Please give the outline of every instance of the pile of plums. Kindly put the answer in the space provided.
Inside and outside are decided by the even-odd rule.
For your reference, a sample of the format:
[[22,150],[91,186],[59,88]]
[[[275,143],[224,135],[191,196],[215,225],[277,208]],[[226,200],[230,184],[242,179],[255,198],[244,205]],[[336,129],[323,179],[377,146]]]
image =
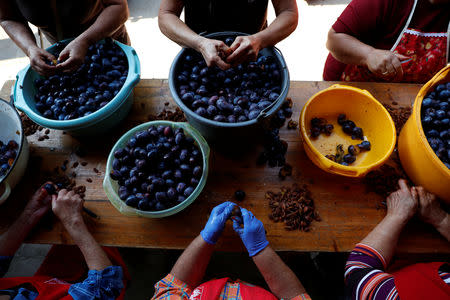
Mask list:
[[[233,123],[243,122],[257,118],[261,111],[266,108],[279,98],[281,91],[281,71],[274,57],[260,55],[256,61],[245,63],[223,70],[217,67],[207,67],[205,61],[199,53],[192,51],[182,58],[176,77],[176,89],[183,103],[198,115],[218,122]],[[228,38],[225,42],[230,46],[233,40]]]
[[[36,108],[45,118],[57,120],[69,120],[87,116],[108,104],[117,94],[126,80],[128,73],[128,64],[126,56],[122,49],[113,42],[112,39],[106,39],[104,43],[98,43],[89,47],[85,60],[81,67],[76,71],[72,73],[59,73],[46,78],[40,78],[35,80],[36,93],[35,96]],[[56,44],[56,57],[65,46],[61,44]]]
[[338,124],[342,126],[343,131],[353,139],[364,140],[363,128],[356,126],[356,124],[351,120],[347,119],[345,114],[340,114],[338,117]]
[[423,128],[428,141],[431,147],[441,161],[450,169],[450,82],[437,85],[435,89],[424,98],[422,102],[422,114],[421,116]]
[[3,143],[5,142],[0,141],[0,176],[4,176],[13,164],[15,159],[16,159],[17,153],[19,146],[14,140],[11,140],[7,143]]
[[158,211],[170,208],[186,200],[193,192],[199,183],[203,173],[203,166],[202,153],[192,137],[186,136],[182,128],[173,129],[169,126],[151,126],[146,130],[136,133],[128,142],[126,146],[115,151],[110,176],[113,180],[117,180],[120,186],[118,192],[120,198],[129,206],[145,211]]
[[333,125],[328,123],[326,119],[315,117],[311,119],[311,125],[310,134],[312,138],[316,138],[322,133],[323,133],[329,136],[332,132],[334,128],[334,126]]

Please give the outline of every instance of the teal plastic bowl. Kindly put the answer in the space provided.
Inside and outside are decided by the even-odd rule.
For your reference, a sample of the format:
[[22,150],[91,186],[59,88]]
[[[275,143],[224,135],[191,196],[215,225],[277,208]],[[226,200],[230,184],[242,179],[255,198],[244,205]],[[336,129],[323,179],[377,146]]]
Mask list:
[[[95,135],[107,131],[119,123],[126,117],[130,110],[133,102],[132,90],[140,80],[140,62],[135,50],[131,47],[115,41],[114,42],[125,52],[129,66],[127,79],[119,92],[106,106],[87,116],[71,120],[60,121],[45,118],[36,110],[34,97],[36,93],[36,89],[34,85],[34,80],[42,77],[32,69],[29,65],[18,73],[16,77],[16,82],[13,91],[14,103],[15,107],[22,111],[34,122],[44,127],[57,130],[64,130],[75,136],[84,136]],[[55,45],[46,49],[51,53]],[[71,40],[66,40],[61,43],[67,43]],[[99,43],[105,42],[101,40]]]
[[[154,121],[145,123],[133,128],[123,135],[116,143],[112,149],[108,157],[105,176],[104,175],[103,188],[109,200],[116,209],[123,214],[129,216],[139,216],[149,218],[161,218],[173,215],[181,211],[190,205],[201,193],[206,183],[208,175],[210,149],[206,141],[199,132],[187,123],[164,121]],[[130,138],[140,131],[145,130],[152,126],[160,126],[158,125],[170,126],[174,129],[179,128],[183,128],[186,136],[190,136],[195,140],[195,144],[200,148],[203,160],[203,172],[199,183],[192,194],[183,202],[175,206],[165,210],[157,211],[144,211],[128,206],[119,198],[118,193],[119,186],[117,181],[111,179],[110,174],[112,170],[112,165],[114,158],[114,152],[120,148],[125,147]]]

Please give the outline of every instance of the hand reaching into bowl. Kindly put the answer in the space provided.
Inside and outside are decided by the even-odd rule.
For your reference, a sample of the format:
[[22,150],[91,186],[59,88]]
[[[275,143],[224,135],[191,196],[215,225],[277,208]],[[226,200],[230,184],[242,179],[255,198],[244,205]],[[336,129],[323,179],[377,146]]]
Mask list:
[[208,67],[216,66],[224,70],[229,69],[231,65],[224,61],[232,52],[231,48],[228,47],[223,41],[212,39],[202,38],[199,44],[198,48],[204,59]]

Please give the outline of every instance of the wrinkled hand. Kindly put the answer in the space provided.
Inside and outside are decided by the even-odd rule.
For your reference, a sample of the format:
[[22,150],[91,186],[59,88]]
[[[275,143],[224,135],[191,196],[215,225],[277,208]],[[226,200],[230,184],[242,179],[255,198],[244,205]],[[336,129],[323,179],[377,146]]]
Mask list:
[[388,80],[400,80],[403,76],[403,71],[400,59],[401,60],[409,59],[408,57],[392,52],[388,50],[375,49],[369,53],[366,59],[366,65],[369,70],[376,75],[381,78]]
[[435,195],[428,192],[422,187],[413,187],[413,192],[417,194],[419,199],[419,217],[424,221],[436,227],[437,227],[444,221],[448,214],[442,209]]
[[234,230],[238,233],[246,248],[251,258],[267,247],[269,243],[266,238],[265,230],[262,222],[255,217],[251,212],[243,208],[241,208],[242,217],[243,221],[243,228],[239,225],[242,225],[235,219],[233,219],[233,226]]
[[51,62],[56,59],[53,55],[45,50],[40,48],[36,46],[29,48],[27,53],[30,60],[30,66],[38,73],[43,76],[49,76],[55,73],[56,71],[56,67],[52,65],[47,64],[47,62]]
[[212,211],[208,221],[204,228],[200,233],[202,237],[207,243],[211,244],[215,244],[222,233],[224,229],[226,221],[228,220],[234,207],[236,204],[229,202],[225,202],[215,207],[214,207]]
[[249,61],[256,61],[261,45],[260,41],[255,36],[249,35],[251,36],[238,36],[230,47],[233,52],[226,58],[227,62],[232,65],[237,65]]
[[199,51],[200,51],[208,67],[216,66],[224,70],[225,70],[231,67],[230,65],[223,60],[232,52],[230,48],[223,42],[219,40],[210,39],[206,39],[206,38],[201,40],[199,47]]
[[[45,183],[35,192],[31,199],[26,206],[23,213],[25,215],[29,218],[34,222],[37,222],[50,210],[52,201],[52,195],[49,195],[44,188]],[[49,183],[51,184],[51,182],[46,182]]]
[[73,225],[82,220],[82,212],[83,204],[84,200],[77,194],[72,191],[67,191],[65,188],[59,191],[57,197],[52,198],[52,209],[56,216],[58,217],[65,227],[69,227]]
[[85,41],[79,38],[75,39],[66,46],[60,54],[58,60],[60,62],[56,67],[58,71],[67,72],[73,72],[77,70],[83,63],[87,52],[90,45]]
[[402,179],[399,182],[400,189],[388,196],[387,201],[387,216],[398,218],[405,222],[412,218],[416,212],[418,208],[418,195],[410,189],[406,181]]

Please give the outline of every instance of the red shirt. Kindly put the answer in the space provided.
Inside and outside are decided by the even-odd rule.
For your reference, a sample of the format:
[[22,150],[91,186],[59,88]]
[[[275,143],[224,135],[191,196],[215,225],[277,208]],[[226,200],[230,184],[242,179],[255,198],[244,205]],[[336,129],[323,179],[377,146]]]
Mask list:
[[[413,6],[414,0],[353,0],[346,8],[337,20],[332,27],[338,33],[345,33],[355,37],[362,42],[378,49],[390,50],[396,41],[405,25]],[[427,0],[418,0],[414,15],[409,26],[411,28],[426,32],[447,32],[450,18],[450,3],[433,5]],[[339,81],[346,64],[339,62],[329,53],[325,66],[323,76],[325,81]]]

